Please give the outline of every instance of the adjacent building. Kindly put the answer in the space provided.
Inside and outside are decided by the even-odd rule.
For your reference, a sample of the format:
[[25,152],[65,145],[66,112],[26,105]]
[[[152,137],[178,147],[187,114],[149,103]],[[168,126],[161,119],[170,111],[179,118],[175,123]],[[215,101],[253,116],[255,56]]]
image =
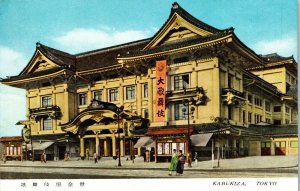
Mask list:
[[[66,152],[72,157],[90,158],[95,152],[101,157],[111,157],[137,155],[142,155],[146,147],[151,147],[156,161],[164,161],[170,157],[173,149],[179,149],[200,157],[207,157],[214,153],[216,157],[233,157],[255,155],[297,154],[298,137],[297,132],[297,64],[293,57],[282,57],[276,54],[258,55],[243,43],[236,35],[233,28],[218,29],[195,18],[174,2],[168,19],[153,37],[128,43],[82,53],[74,55],[37,43],[35,53],[19,75],[3,79],[1,83],[26,90],[27,112],[26,119],[18,122],[31,130],[32,149],[46,150],[53,159],[63,159]],[[149,138],[154,141],[149,143]]]

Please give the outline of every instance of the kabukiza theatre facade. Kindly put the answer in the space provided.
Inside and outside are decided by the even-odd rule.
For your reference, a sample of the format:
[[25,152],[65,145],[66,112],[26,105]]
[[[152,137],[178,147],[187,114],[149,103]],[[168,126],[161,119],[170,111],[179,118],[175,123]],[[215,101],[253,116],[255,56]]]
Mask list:
[[220,158],[256,155],[286,155],[298,153],[297,119],[297,64],[293,57],[283,57],[276,54],[258,55],[238,39],[233,28],[217,29],[193,17],[178,4],[174,2],[168,19],[153,37],[141,40],[73,55],[47,46],[40,43],[36,43],[36,50],[29,62],[19,74],[2,80],[1,83],[26,90],[27,112],[26,119],[18,122],[32,133],[26,151],[33,150],[36,157],[43,149],[51,159],[63,159],[64,153],[69,152],[71,157],[84,159],[92,156],[95,152],[102,157],[117,157],[120,151],[121,156],[143,155],[146,149],[151,150],[157,162],[171,157],[172,149],[182,150],[186,154],[190,152],[204,158],[213,154]]

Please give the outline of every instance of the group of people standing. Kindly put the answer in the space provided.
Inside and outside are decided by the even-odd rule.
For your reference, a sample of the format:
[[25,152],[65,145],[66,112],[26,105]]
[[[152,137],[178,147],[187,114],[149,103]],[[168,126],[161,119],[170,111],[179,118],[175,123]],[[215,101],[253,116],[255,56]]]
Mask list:
[[175,172],[177,173],[174,175],[178,176],[182,175],[184,170],[184,165],[186,161],[186,157],[185,156],[182,152],[182,150],[179,150],[177,154],[176,149],[173,149],[173,155],[172,153],[171,163],[169,169],[169,176],[172,176],[172,173]]

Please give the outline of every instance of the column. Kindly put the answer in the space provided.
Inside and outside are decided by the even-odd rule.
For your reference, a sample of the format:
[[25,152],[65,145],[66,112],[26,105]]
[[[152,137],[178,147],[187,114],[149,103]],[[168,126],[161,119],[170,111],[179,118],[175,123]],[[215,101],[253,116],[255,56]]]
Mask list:
[[274,156],[275,154],[275,143],[273,139],[271,137],[271,149],[270,147],[271,151],[269,152],[271,152],[271,156]]
[[104,140],[104,156],[108,156],[107,142],[107,140]]
[[125,99],[124,94],[124,86],[122,85],[122,81],[120,82],[119,93],[119,102],[121,106],[124,105],[124,97]]
[[120,150],[121,154],[120,152],[121,156],[124,156],[124,142],[123,138],[120,138]]
[[282,112],[282,124],[286,124],[286,104],[284,103],[283,102],[281,110]]
[[[136,106],[137,113],[138,115],[142,115],[142,83],[141,85],[140,81],[137,83],[136,101],[137,107]],[[138,80],[141,80],[141,79],[139,76]]]
[[82,138],[80,138],[80,156],[83,158],[85,154],[84,149],[84,139]]
[[116,153],[116,142],[115,133],[113,133],[112,138],[112,153],[113,151],[112,156],[117,156]]
[[141,156],[141,148],[139,146],[137,149],[138,154],[137,152],[138,157],[139,156]]
[[233,138],[233,142],[232,140],[233,145],[231,146],[233,146],[234,156],[238,156],[237,155],[236,149],[237,151],[236,144],[236,138]]
[[149,75],[148,80],[148,101],[149,115],[149,119],[152,123],[153,119],[153,107],[154,103],[153,98],[153,81],[151,77],[151,73],[152,75],[151,69],[148,69],[148,77]]
[[96,138],[96,144],[95,145],[96,147],[95,148],[97,156],[99,156],[99,139],[98,134],[97,132],[96,136],[95,140]]

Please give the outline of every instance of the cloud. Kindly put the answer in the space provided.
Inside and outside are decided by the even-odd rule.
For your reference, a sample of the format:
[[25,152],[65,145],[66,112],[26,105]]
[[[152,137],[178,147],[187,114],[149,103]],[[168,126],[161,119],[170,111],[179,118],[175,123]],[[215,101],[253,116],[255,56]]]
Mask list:
[[23,90],[18,89],[9,87],[2,85],[0,85],[0,111],[2,111],[0,118],[1,123],[0,124],[0,137],[3,136],[18,136],[22,135],[20,129],[23,127],[14,125],[20,120],[22,120],[26,119],[26,114],[25,91]]
[[9,75],[17,75],[22,69],[22,68],[26,62],[26,61],[22,53],[19,52],[8,47],[2,46],[0,44],[0,77],[5,77]]
[[132,41],[137,40],[143,39],[149,37],[150,31],[134,30],[120,31],[107,27],[102,26],[98,29],[92,28],[76,28],[68,32],[64,33],[64,34],[53,39],[57,43],[58,43],[61,48],[72,53],[77,53],[79,52],[92,50],[115,45]]
[[275,52],[282,56],[289,56],[294,55],[294,57],[297,57],[297,42],[296,37],[295,37],[291,35],[286,35],[279,39],[275,39],[267,41],[266,40],[260,41],[258,42],[253,45],[253,49],[259,54],[266,54],[275,53]]

